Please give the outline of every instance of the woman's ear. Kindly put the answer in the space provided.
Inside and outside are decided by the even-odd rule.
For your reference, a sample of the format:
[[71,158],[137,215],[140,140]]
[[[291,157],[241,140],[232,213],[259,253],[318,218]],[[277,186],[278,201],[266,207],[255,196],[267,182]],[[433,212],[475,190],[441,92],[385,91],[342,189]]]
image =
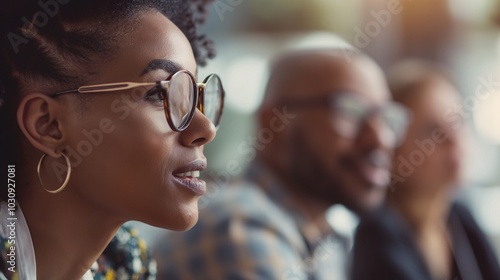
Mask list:
[[20,103],[17,112],[17,121],[22,132],[27,139],[35,148],[48,155],[55,158],[59,157],[58,152],[58,148],[62,146],[64,141],[64,134],[62,129],[60,120],[61,114],[61,105],[55,99],[40,93],[32,93],[24,97]]

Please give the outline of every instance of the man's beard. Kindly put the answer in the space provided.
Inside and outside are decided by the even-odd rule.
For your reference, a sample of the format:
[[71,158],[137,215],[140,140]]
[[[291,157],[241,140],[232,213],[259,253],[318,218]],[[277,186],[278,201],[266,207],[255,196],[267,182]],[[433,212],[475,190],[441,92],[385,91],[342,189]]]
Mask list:
[[315,156],[314,152],[308,143],[304,138],[302,133],[296,129],[293,134],[293,143],[291,161],[287,170],[287,176],[292,183],[297,188],[297,192],[332,206],[333,205],[341,200],[339,192],[339,182],[335,178],[322,164],[321,160]]

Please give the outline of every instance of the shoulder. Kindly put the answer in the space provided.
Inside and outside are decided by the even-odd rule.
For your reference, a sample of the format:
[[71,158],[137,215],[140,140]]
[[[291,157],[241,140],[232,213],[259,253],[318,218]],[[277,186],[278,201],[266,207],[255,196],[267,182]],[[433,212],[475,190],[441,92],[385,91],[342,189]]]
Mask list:
[[457,216],[464,224],[465,221],[465,223],[473,225],[477,225],[476,220],[471,212],[467,206],[460,202],[454,202],[451,207],[450,212],[450,216],[453,215]]
[[[449,226],[454,238],[454,247],[455,251],[462,251],[469,244],[472,251],[467,257],[475,257],[480,270],[485,279],[500,279],[500,268],[497,256],[489,239],[477,223],[473,215],[467,207],[461,203],[455,202],[450,210]],[[463,236],[458,233],[465,232]]]
[[401,216],[393,210],[386,207],[384,207],[371,214],[362,218],[355,234],[354,248],[353,251],[355,255],[363,256],[366,255],[380,255],[384,254],[388,256],[392,256],[398,252],[412,250],[414,246],[413,234],[409,226]]
[[296,225],[292,217],[271,200],[259,187],[248,183],[241,185],[233,186],[223,190],[218,194],[208,198],[209,200],[205,207],[200,207],[199,219],[197,223],[191,230],[181,233],[169,233],[168,238],[187,240],[190,242],[198,242],[204,239],[219,239],[224,238],[232,242],[238,242],[244,238],[248,239],[258,235],[265,235],[271,238],[280,238],[288,241],[294,243],[301,239]]
[[125,225],[120,228],[97,261],[98,269],[93,270],[95,279],[108,279],[109,277],[138,279],[149,279],[149,277],[155,277],[156,266],[153,260],[144,240],[139,237],[137,230],[129,226]]
[[[155,256],[158,262],[159,276],[167,274],[169,279],[177,279],[201,277],[202,274],[212,276],[215,280],[231,275],[239,279],[280,279],[276,273],[282,273],[286,267],[297,264],[300,257],[297,252],[301,248],[305,248],[300,234],[292,219],[267,197],[257,186],[245,185],[225,189],[204,208],[200,208],[200,216],[197,224],[191,229],[186,232],[170,232],[159,240],[155,249]],[[242,273],[247,275],[252,277],[243,277]]]
[[204,228],[223,227],[231,223],[236,223],[240,222],[249,227],[265,227],[277,229],[290,230],[289,226],[295,226],[293,219],[290,215],[277,204],[268,197],[266,193],[257,186],[251,183],[245,183],[240,185],[234,186],[223,190],[217,195],[209,197],[205,207],[200,207],[200,218],[195,228]]
[[365,216],[361,221],[356,233],[353,251],[352,279],[356,280],[379,279],[430,279],[426,274],[426,268],[421,259],[413,238],[413,234],[405,221],[393,210],[384,207],[378,210],[369,216]]
[[16,216],[20,213],[15,211],[17,210],[8,207],[6,202],[2,201],[0,204],[0,218],[3,221],[0,225],[0,260],[3,265],[0,265],[0,279],[19,279],[19,274],[20,266],[24,266],[25,263],[20,258],[20,250],[18,246],[20,242],[27,242],[27,240],[21,240],[17,233],[28,230],[26,228],[22,228],[17,222]]
[[448,222],[449,222],[449,226],[453,231],[453,228],[458,226],[463,227],[469,239],[474,239],[472,240],[480,239],[484,239],[486,238],[483,231],[477,223],[476,219],[467,206],[459,202],[454,202],[451,207]]
[[392,242],[396,239],[401,238],[405,238],[409,235],[411,235],[411,231],[409,230],[408,226],[399,214],[387,206],[383,206],[376,211],[361,218],[359,225],[356,232],[356,239],[362,239],[369,238],[374,240],[383,241],[387,240]]
[[16,260],[9,260],[9,255],[13,255],[12,254],[13,251],[15,255],[15,251],[12,250],[11,247],[16,245],[11,242],[13,241],[6,238],[8,237],[0,235],[0,262],[1,260],[3,265],[0,265],[0,279],[6,279],[5,277],[9,277],[8,279],[15,277],[14,274],[16,270],[15,268]]

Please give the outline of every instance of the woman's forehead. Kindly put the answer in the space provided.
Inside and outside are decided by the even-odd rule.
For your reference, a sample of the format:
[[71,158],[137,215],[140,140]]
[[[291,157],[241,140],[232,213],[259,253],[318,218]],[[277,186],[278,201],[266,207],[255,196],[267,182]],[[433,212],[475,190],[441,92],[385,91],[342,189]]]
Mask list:
[[130,80],[139,80],[151,71],[158,72],[160,69],[168,75],[181,69],[185,69],[193,73],[196,73],[197,66],[190,43],[186,37],[178,27],[162,14],[156,11],[145,11],[138,20],[134,30],[119,39],[119,47],[113,59],[112,59],[102,67],[103,73],[108,78],[104,82],[123,81],[124,77]]

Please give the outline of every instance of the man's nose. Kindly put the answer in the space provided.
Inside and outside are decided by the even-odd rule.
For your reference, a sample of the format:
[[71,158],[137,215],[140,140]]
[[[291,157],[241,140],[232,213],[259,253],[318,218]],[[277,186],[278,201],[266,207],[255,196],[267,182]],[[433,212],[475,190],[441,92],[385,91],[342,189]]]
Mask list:
[[386,122],[383,117],[378,114],[373,114],[368,116],[363,122],[360,127],[357,140],[358,144],[364,147],[371,148],[382,148],[391,149],[395,148],[397,141],[397,137],[394,132]]

